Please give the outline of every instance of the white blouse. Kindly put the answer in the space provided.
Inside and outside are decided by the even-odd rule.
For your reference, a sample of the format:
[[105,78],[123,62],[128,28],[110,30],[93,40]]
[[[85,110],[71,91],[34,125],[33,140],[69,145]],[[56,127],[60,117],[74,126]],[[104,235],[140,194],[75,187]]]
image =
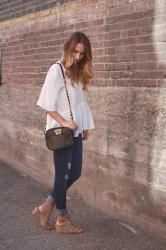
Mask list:
[[[54,63],[50,68],[48,72],[44,83],[38,100],[37,105],[44,109],[48,111],[57,111],[63,118],[67,120],[71,120],[71,117],[69,105],[66,93],[64,79],[61,70],[60,65]],[[87,103],[82,86],[81,82],[75,83],[73,88],[70,82],[69,78],[66,77],[67,88],[70,100],[71,107],[74,121],[77,123],[78,127],[73,136],[77,137],[79,133],[81,133],[85,130],[89,130],[94,128],[94,123],[91,112]],[[56,127],[61,126],[56,120],[52,118],[47,114],[46,130]],[[61,64],[63,68],[65,73],[65,67]],[[60,61],[57,62],[60,63]]]

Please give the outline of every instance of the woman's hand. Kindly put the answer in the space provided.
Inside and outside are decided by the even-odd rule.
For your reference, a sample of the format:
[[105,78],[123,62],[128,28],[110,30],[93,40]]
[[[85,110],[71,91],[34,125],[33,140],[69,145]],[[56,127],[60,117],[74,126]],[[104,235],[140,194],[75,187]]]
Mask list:
[[85,140],[87,140],[89,137],[89,131],[88,130],[84,130],[82,135],[82,139]]
[[71,121],[65,121],[61,123],[63,127],[67,127],[73,130],[76,130],[78,126],[77,127],[77,123],[73,120],[69,120]]

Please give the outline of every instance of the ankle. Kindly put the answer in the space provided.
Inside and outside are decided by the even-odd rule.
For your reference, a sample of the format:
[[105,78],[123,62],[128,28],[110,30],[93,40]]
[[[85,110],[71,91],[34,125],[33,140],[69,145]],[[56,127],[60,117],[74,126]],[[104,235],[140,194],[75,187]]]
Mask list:
[[45,202],[38,207],[38,208],[41,213],[44,213],[48,211],[52,211],[54,207],[54,204],[46,202]]
[[68,213],[67,208],[63,208],[65,209],[57,209],[57,215],[59,216],[63,216],[68,215]]
[[38,208],[41,213],[43,212],[43,205],[40,205]]
[[60,225],[61,224],[65,224],[71,222],[70,218],[68,214],[64,215],[58,215],[57,217],[56,224]]

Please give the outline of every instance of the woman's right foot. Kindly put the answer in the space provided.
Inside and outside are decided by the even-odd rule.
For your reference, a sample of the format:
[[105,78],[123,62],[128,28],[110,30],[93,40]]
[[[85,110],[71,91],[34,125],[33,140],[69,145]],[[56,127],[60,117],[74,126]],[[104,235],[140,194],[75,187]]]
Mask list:
[[52,228],[49,222],[49,218],[54,207],[51,203],[45,203],[38,207],[35,207],[32,212],[32,214],[37,220],[41,226],[43,228],[47,230],[51,230]]
[[84,230],[72,224],[72,223],[70,219],[69,215],[58,215],[57,220],[55,225],[55,229],[57,233],[72,234],[79,234],[84,232]]

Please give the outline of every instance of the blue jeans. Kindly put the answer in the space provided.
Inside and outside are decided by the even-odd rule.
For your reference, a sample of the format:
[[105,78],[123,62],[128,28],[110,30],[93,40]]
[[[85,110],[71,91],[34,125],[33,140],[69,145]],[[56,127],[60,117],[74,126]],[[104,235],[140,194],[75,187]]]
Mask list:
[[53,153],[54,162],[55,170],[55,176],[54,183],[52,191],[50,195],[51,200],[52,198],[52,203],[55,203],[57,209],[66,209],[66,197],[67,189],[80,177],[82,168],[82,134],[78,134],[80,135],[78,137],[74,137],[74,143],[73,147],[65,149],[59,150],[55,150]]

